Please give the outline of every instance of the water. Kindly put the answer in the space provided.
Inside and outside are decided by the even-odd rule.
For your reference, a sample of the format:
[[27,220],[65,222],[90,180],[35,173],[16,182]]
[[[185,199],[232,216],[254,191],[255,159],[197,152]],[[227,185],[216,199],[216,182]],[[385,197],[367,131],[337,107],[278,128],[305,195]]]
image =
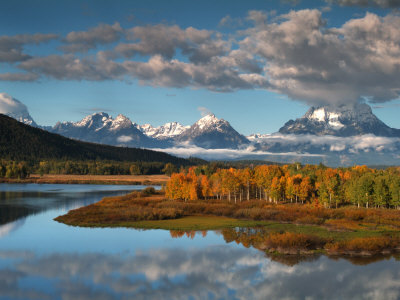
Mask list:
[[52,220],[71,209],[95,202],[106,196],[124,194],[133,189],[140,189],[140,186],[70,185],[0,184],[0,299],[200,299],[400,299],[400,263],[393,258],[382,258],[376,261],[360,260],[331,259],[324,256],[304,259],[277,257],[270,258],[260,251],[234,243],[227,243],[219,232],[196,233],[190,237],[173,238],[167,230],[140,230],[117,228],[98,229],[70,227]]

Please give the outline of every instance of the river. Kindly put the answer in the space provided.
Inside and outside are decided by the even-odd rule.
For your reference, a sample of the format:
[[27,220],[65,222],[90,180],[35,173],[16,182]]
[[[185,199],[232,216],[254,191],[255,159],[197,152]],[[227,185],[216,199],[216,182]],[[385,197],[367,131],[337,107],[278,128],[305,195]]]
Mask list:
[[144,186],[98,185],[0,184],[0,299],[188,299],[400,299],[400,262],[393,257],[368,260],[331,259],[325,256],[304,259],[277,257],[270,258],[260,251],[234,242],[226,243],[221,233],[212,231],[185,235],[180,238],[166,230],[138,230],[122,228],[81,228],[69,226],[56,222],[54,218],[70,210],[99,201],[103,196],[120,195]]

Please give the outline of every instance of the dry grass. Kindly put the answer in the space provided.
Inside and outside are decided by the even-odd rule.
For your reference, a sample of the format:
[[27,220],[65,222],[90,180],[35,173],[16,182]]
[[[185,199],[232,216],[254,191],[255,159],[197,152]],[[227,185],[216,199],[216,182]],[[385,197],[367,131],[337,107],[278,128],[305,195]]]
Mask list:
[[38,174],[31,174],[28,178],[24,179],[8,179],[2,178],[3,182],[39,183],[58,184],[103,184],[131,184],[154,185],[158,185],[165,184],[170,178],[166,175],[78,175],[46,174],[42,176]]

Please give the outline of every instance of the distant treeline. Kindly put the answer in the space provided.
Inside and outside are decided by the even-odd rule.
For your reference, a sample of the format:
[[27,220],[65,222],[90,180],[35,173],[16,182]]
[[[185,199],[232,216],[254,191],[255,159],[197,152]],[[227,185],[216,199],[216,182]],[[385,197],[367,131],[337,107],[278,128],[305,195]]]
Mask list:
[[193,200],[204,199],[226,199],[231,202],[239,202],[252,199],[263,199],[268,202],[312,203],[316,205],[322,205],[326,207],[337,207],[350,204],[360,207],[371,207],[400,208],[400,167],[393,167],[382,170],[371,169],[365,166],[357,166],[346,168],[329,168],[323,165],[303,165],[297,163],[288,165],[263,165],[239,169],[233,168],[226,169],[222,168],[214,169],[210,164],[186,169],[172,175],[166,187],[166,196],[171,199]]
[[156,162],[129,162],[107,161],[66,161],[50,160],[31,162],[22,161],[22,162],[2,160],[0,162],[0,177],[11,178],[16,178],[23,179],[27,177],[31,174],[62,174],[85,175],[135,175],[170,174],[178,170],[183,166],[170,163]]

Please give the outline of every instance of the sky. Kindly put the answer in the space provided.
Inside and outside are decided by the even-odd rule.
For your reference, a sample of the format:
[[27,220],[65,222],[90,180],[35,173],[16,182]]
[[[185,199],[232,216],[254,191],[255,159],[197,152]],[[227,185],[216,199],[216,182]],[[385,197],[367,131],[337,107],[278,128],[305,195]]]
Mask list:
[[243,134],[276,132],[286,121],[302,116],[310,106],[327,105],[331,106],[350,105],[360,102],[368,102],[378,117],[391,127],[400,128],[399,108],[400,76],[400,0],[377,0],[265,1],[250,0],[186,1],[146,1],[100,0],[90,1],[12,0],[0,2],[0,93],[6,93],[25,104],[34,120],[41,125],[53,125],[58,121],[78,121],[88,114],[103,111],[115,116],[122,113],[138,124],[150,123],[155,127],[174,120],[189,126],[209,111],[229,121],[236,130]]

